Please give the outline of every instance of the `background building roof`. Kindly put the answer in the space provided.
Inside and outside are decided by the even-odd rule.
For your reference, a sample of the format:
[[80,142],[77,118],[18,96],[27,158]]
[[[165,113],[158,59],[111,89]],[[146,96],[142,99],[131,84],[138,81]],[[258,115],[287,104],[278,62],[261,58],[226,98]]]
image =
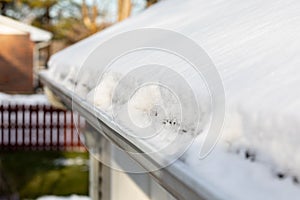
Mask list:
[[0,34],[24,34],[28,33],[30,35],[30,39],[35,42],[44,41],[48,41],[52,38],[53,34],[49,32],[32,26],[1,15],[0,16]]

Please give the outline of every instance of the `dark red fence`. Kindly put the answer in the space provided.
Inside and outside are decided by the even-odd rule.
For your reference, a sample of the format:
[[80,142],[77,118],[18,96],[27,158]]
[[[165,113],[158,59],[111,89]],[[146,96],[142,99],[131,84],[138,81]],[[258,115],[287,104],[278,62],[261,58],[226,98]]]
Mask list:
[[61,110],[48,105],[19,105],[8,104],[4,105],[0,105],[0,149],[20,149],[43,150],[85,150],[84,146],[81,142],[79,137],[83,138],[79,130],[84,127],[85,123],[84,119],[70,111]]

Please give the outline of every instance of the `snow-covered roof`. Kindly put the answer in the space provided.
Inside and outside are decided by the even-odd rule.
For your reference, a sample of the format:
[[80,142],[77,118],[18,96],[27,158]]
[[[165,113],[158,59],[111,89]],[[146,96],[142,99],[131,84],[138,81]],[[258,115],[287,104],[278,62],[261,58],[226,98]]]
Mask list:
[[47,41],[51,40],[52,36],[53,36],[52,33],[49,32],[35,27],[21,22],[15,20],[4,16],[0,15],[0,34],[28,34],[30,35],[30,39],[35,42]]
[[45,104],[49,104],[49,102],[45,95],[40,94],[24,95],[13,95],[2,93],[0,91],[0,104],[4,104],[2,105],[9,104],[19,104],[28,105]]
[[[175,68],[177,64],[181,65],[175,58],[162,55],[157,56],[155,52],[136,52],[124,58],[120,58],[112,72],[105,75],[100,82],[97,73],[105,68],[96,62],[87,71],[80,71],[81,66],[96,47],[118,33],[146,27],[167,29],[176,31],[192,39],[205,50],[214,63],[223,81],[226,97],[226,117],[221,139],[213,152],[205,160],[199,160],[197,156],[199,152],[198,146],[205,138],[202,133],[188,152],[184,163],[190,167],[185,170],[198,180],[210,182],[216,191],[226,191],[231,199],[298,199],[300,194],[299,182],[300,176],[300,159],[298,155],[300,140],[299,130],[300,118],[300,95],[299,91],[300,79],[300,22],[299,17],[300,1],[290,0],[257,0],[245,1],[231,0],[217,1],[195,0],[184,1],[180,0],[167,0],[162,1],[140,14],[90,37],[52,56],[49,62],[49,77],[62,88],[75,93],[84,100],[109,114],[112,104],[111,97],[119,79],[119,73],[129,68],[134,64],[147,64],[151,59],[164,64],[170,64]],[[148,109],[149,101],[159,99],[165,101],[156,88],[152,87],[133,96],[136,104],[143,112]],[[142,111],[137,118],[143,119]],[[181,66],[184,72],[189,72],[185,68]],[[99,60],[106,58],[99,55]],[[147,73],[147,77],[155,74]],[[170,107],[169,114],[174,111]],[[132,115],[137,114],[136,109]],[[150,35],[149,40],[154,40]],[[199,105],[204,105],[200,100]]]

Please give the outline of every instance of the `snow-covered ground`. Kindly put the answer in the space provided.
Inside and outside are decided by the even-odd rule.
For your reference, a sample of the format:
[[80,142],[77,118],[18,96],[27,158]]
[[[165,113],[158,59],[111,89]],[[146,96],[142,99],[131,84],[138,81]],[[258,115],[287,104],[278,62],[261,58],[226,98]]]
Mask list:
[[54,164],[60,166],[67,166],[82,165],[87,165],[89,164],[89,160],[81,158],[82,157],[78,157],[74,158],[70,158],[68,159],[62,158],[54,160]]
[[49,105],[49,101],[48,101],[46,96],[42,94],[21,95],[13,95],[2,93],[0,91],[0,104],[13,104],[30,105],[37,105],[35,104]]
[[[205,139],[204,134],[200,134],[194,144],[188,151],[184,160],[189,169],[187,173],[197,174],[199,179],[204,179],[219,189],[227,192],[231,199],[298,199],[300,194],[300,168],[299,145],[300,141],[299,126],[300,95],[299,91],[300,79],[300,2],[296,0],[253,0],[249,1],[227,0],[215,0],[211,1],[199,0],[165,0],[155,5],[142,14],[118,24],[80,42],[54,55],[49,62],[49,76],[61,86],[72,90],[77,85],[75,90],[77,94],[107,113],[111,114],[111,98],[122,73],[132,65],[144,64],[153,60],[157,60],[161,63],[177,67],[185,77],[192,79],[194,74],[175,58],[153,52],[137,52],[120,59],[119,63],[98,82],[99,71],[103,70],[100,66],[94,65],[77,77],[77,72],[91,51],[114,34],[138,28],[149,27],[161,28],[173,30],[188,36],[205,50],[214,63],[223,81],[226,97],[226,117],[222,133],[222,137],[213,152],[203,160],[198,159],[199,145]],[[173,102],[171,97],[164,97],[161,88],[149,87],[132,97],[131,107],[132,120],[141,125],[146,125],[149,121],[148,115],[143,115],[144,111],[157,121],[163,123],[165,119],[160,118],[156,113],[151,113],[153,107],[159,102],[163,104]],[[210,110],[205,110],[205,105],[209,106],[205,90],[200,89],[196,95],[205,101],[198,102],[203,108],[204,115]],[[168,122],[177,117],[176,102],[167,110]],[[126,95],[126,87],[137,87],[140,80],[131,80],[124,87]],[[197,83],[191,86],[202,88],[204,86]],[[122,104],[121,98],[116,104]],[[190,130],[184,130],[188,134]]]
[[37,200],[90,200],[90,198],[86,196],[72,195],[70,196],[63,197],[61,196],[46,196],[38,197]]

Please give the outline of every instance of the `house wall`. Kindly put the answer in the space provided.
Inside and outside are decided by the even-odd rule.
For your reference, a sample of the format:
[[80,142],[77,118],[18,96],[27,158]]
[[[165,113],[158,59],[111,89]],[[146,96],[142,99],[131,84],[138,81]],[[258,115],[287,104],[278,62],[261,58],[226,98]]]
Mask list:
[[8,35],[0,34],[0,92],[12,93],[31,93],[34,91],[33,84],[33,53],[34,43],[30,39],[29,35],[26,34],[22,35]]
[[143,168],[126,153],[118,147],[113,144],[101,134],[97,131],[87,122],[83,133],[85,144],[89,149],[90,155],[90,163],[89,167],[90,175],[89,194],[92,200],[100,199],[103,200],[156,200],[177,200],[170,193],[157,183],[149,173],[130,173],[127,171],[134,172],[144,172]]

